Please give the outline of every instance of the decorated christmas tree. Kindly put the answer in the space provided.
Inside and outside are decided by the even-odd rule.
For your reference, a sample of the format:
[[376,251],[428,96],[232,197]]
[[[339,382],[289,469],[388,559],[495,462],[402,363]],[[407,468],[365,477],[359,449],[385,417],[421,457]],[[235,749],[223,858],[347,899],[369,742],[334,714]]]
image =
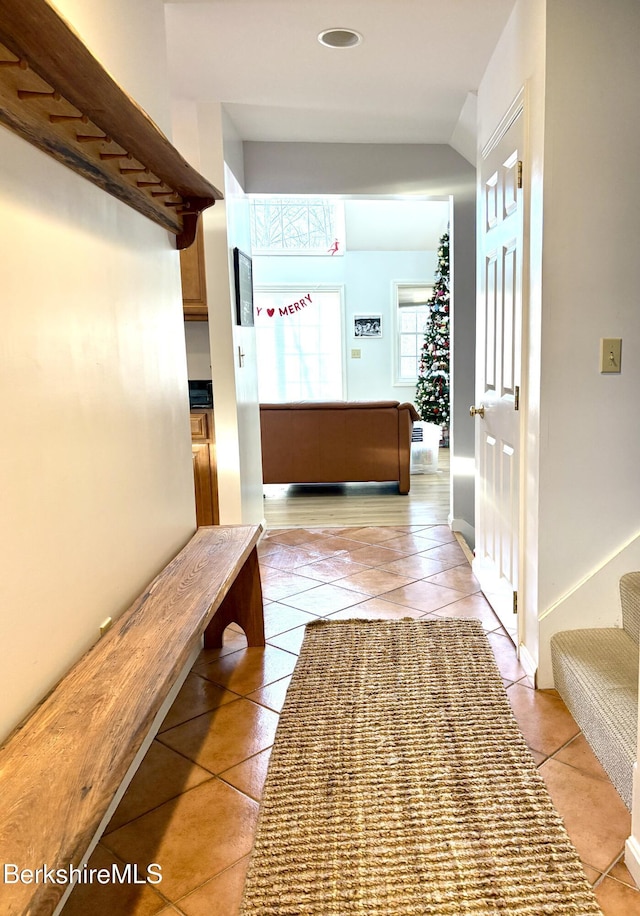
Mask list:
[[438,252],[438,262],[435,276],[433,296],[429,301],[429,317],[425,326],[424,341],[421,349],[415,400],[416,408],[423,421],[439,425],[442,429],[443,444],[448,446],[450,407],[450,341],[449,310],[450,303],[449,284],[450,269],[449,260],[449,233],[445,232],[441,237]]

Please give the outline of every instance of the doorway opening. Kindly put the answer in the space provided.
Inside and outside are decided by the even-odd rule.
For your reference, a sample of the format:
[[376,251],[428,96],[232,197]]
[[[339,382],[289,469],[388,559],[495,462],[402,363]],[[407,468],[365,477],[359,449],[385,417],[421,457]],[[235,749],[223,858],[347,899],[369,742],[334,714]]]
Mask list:
[[[420,353],[428,311],[425,298],[433,288],[440,238],[450,224],[450,199],[328,197],[255,195],[248,198],[252,222],[252,252],[259,395],[261,403],[285,403],[302,400],[389,400],[414,403]],[[384,484],[340,484],[333,490],[275,485],[265,488],[265,512],[269,526],[285,527],[291,522],[286,505],[299,507],[298,524],[335,520],[335,525],[349,524],[353,514],[388,524],[446,524],[450,513],[448,449],[442,449],[436,473],[415,475],[409,495],[397,497],[397,490],[386,493]],[[392,511],[390,500],[400,500]]]

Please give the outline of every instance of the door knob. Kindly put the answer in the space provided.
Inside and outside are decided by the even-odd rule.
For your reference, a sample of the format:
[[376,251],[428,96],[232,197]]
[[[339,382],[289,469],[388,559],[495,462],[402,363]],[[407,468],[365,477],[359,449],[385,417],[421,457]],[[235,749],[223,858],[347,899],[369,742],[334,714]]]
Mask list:
[[485,412],[485,408],[483,404],[479,407],[471,406],[470,409],[470,417],[479,416],[484,419]]

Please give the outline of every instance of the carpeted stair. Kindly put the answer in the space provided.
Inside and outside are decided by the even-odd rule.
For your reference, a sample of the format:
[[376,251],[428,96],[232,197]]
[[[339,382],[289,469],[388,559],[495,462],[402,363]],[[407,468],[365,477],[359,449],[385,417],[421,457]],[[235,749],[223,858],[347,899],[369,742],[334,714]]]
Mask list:
[[623,628],[596,628],[559,632],[551,638],[551,649],[555,686],[626,805],[631,810],[633,769],[637,754],[640,605],[640,572],[630,572],[620,579],[620,588]]

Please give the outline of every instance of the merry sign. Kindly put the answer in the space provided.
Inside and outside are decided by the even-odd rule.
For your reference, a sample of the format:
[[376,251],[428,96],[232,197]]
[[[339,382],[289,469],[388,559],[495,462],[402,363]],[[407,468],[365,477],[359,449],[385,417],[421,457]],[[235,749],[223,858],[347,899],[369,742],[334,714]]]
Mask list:
[[262,312],[266,311],[268,317],[272,318],[276,313],[280,316],[292,315],[296,312],[300,311],[312,303],[312,299],[311,294],[305,294],[301,299],[288,305],[275,308],[267,308],[266,310],[262,307],[256,307],[257,316],[260,316]]

